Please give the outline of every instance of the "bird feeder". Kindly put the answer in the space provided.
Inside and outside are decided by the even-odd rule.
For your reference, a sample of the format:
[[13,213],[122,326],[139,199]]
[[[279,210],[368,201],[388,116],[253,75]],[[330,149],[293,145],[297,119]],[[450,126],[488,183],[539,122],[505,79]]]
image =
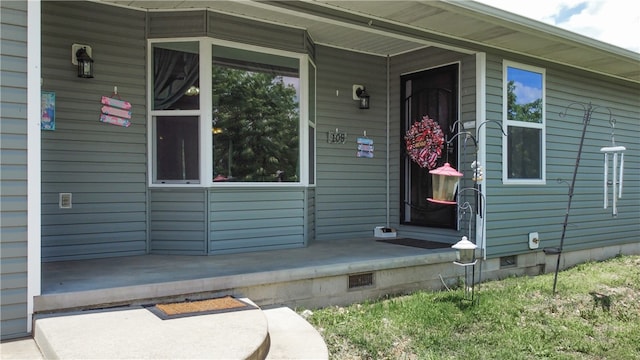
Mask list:
[[467,236],[463,236],[461,240],[452,246],[456,251],[456,264],[462,266],[473,265],[476,263],[475,252],[477,248],[477,245],[468,240]]
[[454,200],[458,185],[459,179],[464,175],[452,167],[451,167],[449,163],[445,163],[444,165],[428,172],[432,175],[433,197],[426,199],[429,201],[442,204],[457,204]]

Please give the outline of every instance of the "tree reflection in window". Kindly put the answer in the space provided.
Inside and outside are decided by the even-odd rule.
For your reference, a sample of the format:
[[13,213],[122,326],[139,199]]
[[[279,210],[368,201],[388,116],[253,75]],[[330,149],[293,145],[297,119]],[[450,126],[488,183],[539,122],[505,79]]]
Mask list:
[[299,143],[298,70],[270,64],[263,64],[231,59],[214,58],[213,73],[213,141],[214,181],[259,182],[275,182],[279,181],[294,182],[299,181]]

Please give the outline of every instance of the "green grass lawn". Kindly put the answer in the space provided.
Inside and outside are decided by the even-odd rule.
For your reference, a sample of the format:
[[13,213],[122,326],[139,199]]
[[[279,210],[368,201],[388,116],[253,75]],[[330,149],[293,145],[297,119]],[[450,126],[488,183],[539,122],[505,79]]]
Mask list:
[[583,264],[562,272],[558,275],[557,294],[552,294],[553,273],[534,277],[517,277],[476,285],[477,303],[473,305],[463,299],[463,289],[438,292],[422,292],[343,307],[332,307],[315,310],[307,320],[320,331],[328,346],[331,359],[598,359],[640,359],[640,256],[622,256],[603,262]]

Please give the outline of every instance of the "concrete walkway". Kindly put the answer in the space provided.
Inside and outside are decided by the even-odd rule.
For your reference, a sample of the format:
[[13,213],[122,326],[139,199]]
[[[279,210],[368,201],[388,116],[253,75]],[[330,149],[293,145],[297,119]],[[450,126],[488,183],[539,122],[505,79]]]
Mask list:
[[124,308],[57,314],[36,318],[34,329],[34,338],[2,343],[0,349],[1,359],[221,359],[328,359],[327,347],[319,333],[304,319],[288,307],[278,307],[264,310],[257,308],[253,309],[162,320],[144,307],[134,306]]
[[23,338],[21,339],[13,340],[1,343],[0,344],[0,359],[13,360],[19,359],[40,360],[45,359],[43,355],[40,351],[34,339],[32,338]]

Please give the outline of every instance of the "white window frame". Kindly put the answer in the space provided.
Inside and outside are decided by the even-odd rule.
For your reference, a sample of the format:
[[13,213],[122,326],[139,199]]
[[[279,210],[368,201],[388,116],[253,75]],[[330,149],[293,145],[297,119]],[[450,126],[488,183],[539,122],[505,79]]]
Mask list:
[[[311,65],[313,66],[308,68],[305,77],[306,80],[310,85],[311,81],[308,77],[312,75],[314,79],[313,83],[314,87],[313,91],[314,97],[310,99],[314,104],[313,108],[315,112],[312,122],[311,118],[310,109],[308,105],[309,101],[305,102],[306,111],[307,133],[304,140],[306,144],[304,151],[307,160],[305,163],[307,176],[307,180],[306,184],[310,187],[315,187],[317,183],[317,139],[318,139],[316,123],[317,123],[317,66],[311,58],[307,56],[307,66]],[[313,159],[310,159],[313,163],[313,173],[309,170],[309,155],[311,144],[309,144],[309,128],[313,128],[315,136],[314,143]],[[306,86],[302,91],[305,91],[307,99],[309,100],[310,96],[310,86]]]
[[[513,179],[508,177],[508,136],[502,136],[502,178],[503,184],[528,185],[546,185],[546,69],[507,60],[503,60],[503,82],[502,107],[503,125],[505,132],[509,134],[509,127],[513,127],[537,129],[541,130],[541,152],[540,156],[541,176],[539,179],[529,178],[531,179]],[[507,75],[509,67],[533,72],[542,74],[542,114],[541,123],[532,123],[508,119],[508,79]]]
[[[307,54],[287,51],[223,40],[206,37],[189,37],[185,38],[173,38],[151,39],[147,40],[147,99],[148,109],[147,113],[148,187],[186,187],[190,188],[215,187],[276,187],[309,186],[309,126],[316,126],[309,122],[309,108],[308,104],[309,92],[309,64],[311,60]],[[212,107],[212,70],[211,66],[212,48],[215,45],[236,48],[243,50],[259,52],[298,59],[299,65],[300,96],[299,107],[300,118],[299,123],[299,181],[295,182],[213,182],[212,176],[206,176],[213,174],[213,155],[211,150],[213,145],[213,139],[211,131],[212,115],[211,111]],[[196,110],[153,110],[153,44],[172,42],[192,42],[199,41],[200,70],[200,108]],[[187,183],[173,181],[165,183],[155,182],[155,117],[164,115],[181,115],[198,116],[200,120],[199,134],[200,150],[200,178],[198,182]]]

